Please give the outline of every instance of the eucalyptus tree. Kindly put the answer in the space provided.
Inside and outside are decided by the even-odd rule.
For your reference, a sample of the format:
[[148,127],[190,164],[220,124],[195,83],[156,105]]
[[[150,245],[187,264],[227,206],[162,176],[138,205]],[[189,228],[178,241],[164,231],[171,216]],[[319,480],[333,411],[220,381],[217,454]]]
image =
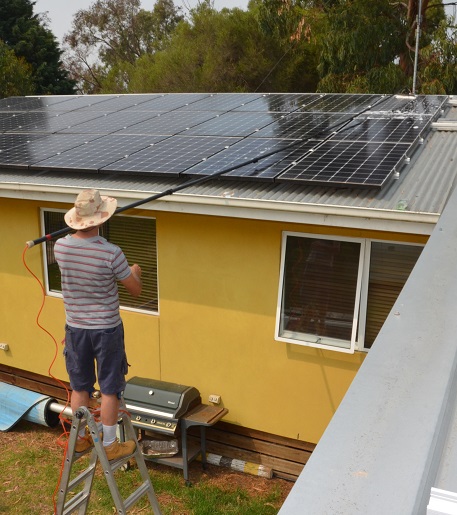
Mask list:
[[[286,45],[293,42],[300,52],[300,46],[296,41],[312,41],[318,48],[319,91],[348,92],[370,92],[391,93],[411,90],[415,62],[419,63],[418,72],[419,86],[422,91],[447,91],[455,81],[452,77],[457,73],[456,67],[446,65],[449,60],[454,63],[457,50],[453,33],[447,24],[443,5],[441,0],[422,0],[419,14],[419,0],[396,1],[392,0],[251,0],[260,2],[264,27],[273,27]],[[416,61],[416,38],[418,21],[420,21],[420,53]],[[438,70],[441,66],[447,78],[440,82]],[[431,73],[433,77],[433,86],[429,81]]]
[[179,9],[175,7],[172,0],[157,0],[151,12],[141,9],[141,0],[97,0],[89,8],[78,10],[73,19],[71,31],[64,36],[65,48],[65,62],[71,74],[77,81],[81,91],[87,93],[101,92],[108,87],[123,91],[128,88],[130,73],[138,59],[145,54],[151,55],[165,48],[176,26],[182,18]]

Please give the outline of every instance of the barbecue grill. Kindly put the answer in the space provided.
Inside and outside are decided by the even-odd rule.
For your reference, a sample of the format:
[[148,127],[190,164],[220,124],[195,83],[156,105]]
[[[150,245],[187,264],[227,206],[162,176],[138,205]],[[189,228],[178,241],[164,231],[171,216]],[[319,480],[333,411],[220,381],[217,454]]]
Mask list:
[[138,377],[134,377],[127,382],[124,395],[125,404],[131,415],[132,423],[137,427],[165,434],[175,434],[179,425],[179,419],[187,412],[201,403],[201,397],[199,392],[196,388],[168,382]]
[[[147,378],[133,377],[127,382],[124,394],[124,403],[131,416],[133,426],[139,428],[142,433],[142,438],[146,437],[146,431],[172,437],[180,433],[181,437],[181,454],[171,457],[154,458],[146,455],[145,458],[160,463],[183,469],[186,484],[189,484],[188,475],[188,464],[200,454],[203,466],[206,466],[206,435],[205,428],[214,424],[228,413],[228,409],[217,406],[210,406],[202,404],[199,391],[194,387]],[[198,447],[188,448],[187,441],[187,429],[193,426],[200,426],[200,443]]]

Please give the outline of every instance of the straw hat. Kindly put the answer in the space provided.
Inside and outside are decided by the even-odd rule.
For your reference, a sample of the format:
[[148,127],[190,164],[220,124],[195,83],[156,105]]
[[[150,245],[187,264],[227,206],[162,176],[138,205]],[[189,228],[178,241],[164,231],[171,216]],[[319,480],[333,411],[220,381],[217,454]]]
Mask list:
[[98,190],[92,189],[88,189],[81,192],[77,197],[73,208],[68,211],[65,215],[65,221],[68,226],[74,229],[79,230],[100,225],[110,218],[115,212],[117,205],[117,200],[111,197],[101,196]]

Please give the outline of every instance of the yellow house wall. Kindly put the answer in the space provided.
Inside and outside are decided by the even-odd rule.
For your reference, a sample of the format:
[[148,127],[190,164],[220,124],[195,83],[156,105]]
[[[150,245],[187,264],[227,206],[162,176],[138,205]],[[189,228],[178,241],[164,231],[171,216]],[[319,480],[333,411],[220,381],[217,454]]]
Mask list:
[[[365,353],[345,354],[274,341],[274,332],[279,279],[282,231],[294,231],[426,243],[423,237],[329,228],[296,224],[160,212],[141,211],[141,215],[156,216],[159,284],[159,315],[147,315],[123,310],[128,359],[131,366],[128,378],[136,375],[196,386],[206,403],[210,394],[220,395],[224,406],[229,409],[226,421],[272,433],[317,443],[364,359]],[[26,241],[40,235],[39,207],[69,208],[62,205],[2,199],[0,206],[0,237],[5,249],[0,270],[0,285],[4,294],[0,301],[0,341],[10,344],[10,351],[0,353],[0,363],[46,375],[56,347],[51,338],[37,327],[35,320],[41,301],[40,287],[24,268],[21,255]],[[58,354],[52,374],[67,380],[59,343],[63,336],[64,314],[61,298],[47,297],[41,320],[58,341]],[[43,280],[41,249],[33,248],[26,252],[27,262],[37,276]],[[14,232],[5,221],[15,219]]]

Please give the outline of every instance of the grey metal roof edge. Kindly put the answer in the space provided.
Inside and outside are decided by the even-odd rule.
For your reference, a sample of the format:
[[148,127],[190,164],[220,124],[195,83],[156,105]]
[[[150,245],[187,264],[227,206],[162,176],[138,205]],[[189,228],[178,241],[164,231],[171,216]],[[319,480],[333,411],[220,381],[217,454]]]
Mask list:
[[[393,210],[359,206],[348,206],[307,202],[297,202],[293,200],[227,197],[220,190],[218,194],[191,191],[183,191],[164,197],[153,203],[143,205],[142,209],[174,211],[253,219],[271,220],[372,230],[429,235],[437,221],[439,215],[435,213],[425,213],[403,210]],[[20,183],[4,183],[0,172],[0,196],[8,196],[17,198],[72,203],[76,194],[84,187],[96,187],[105,194],[115,196],[118,200],[120,206],[124,206],[134,201],[146,199],[152,195],[174,187],[168,182],[160,187],[147,191],[139,189],[113,188],[103,181],[101,185],[90,182],[78,183],[52,186],[46,182]]]
[[375,515],[379,514],[400,515],[425,513],[432,486],[457,492],[457,425],[455,420],[457,368],[457,320],[455,313],[457,302],[457,275],[454,270],[457,259],[457,239],[455,233],[457,214],[457,192],[454,191],[439,221],[376,340],[325,432],[279,513],[283,515],[319,515],[330,513]]

